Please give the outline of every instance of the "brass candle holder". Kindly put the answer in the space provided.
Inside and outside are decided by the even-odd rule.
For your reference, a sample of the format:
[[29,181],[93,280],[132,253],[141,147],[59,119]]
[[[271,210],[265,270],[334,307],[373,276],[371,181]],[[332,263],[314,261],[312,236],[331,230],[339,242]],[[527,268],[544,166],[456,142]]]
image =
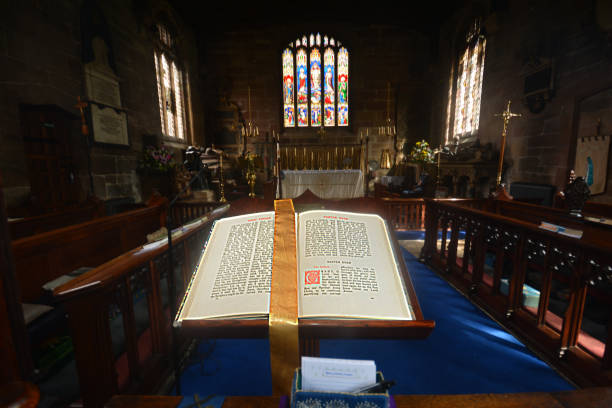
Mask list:
[[224,188],[223,167],[223,153],[220,154],[219,175],[219,193],[220,197],[219,202],[224,203],[228,202],[224,194]]
[[255,192],[256,175],[255,168],[255,164],[254,160],[256,156],[250,153],[247,156],[247,161],[248,165],[246,174],[247,182],[250,188],[249,197],[252,198],[256,197]]
[[249,85],[248,88],[248,122],[243,124],[242,131],[241,131],[243,142],[243,149],[242,153],[245,154],[247,146],[247,139],[259,136],[259,131],[258,126],[254,123],[252,119],[251,98],[251,90]]

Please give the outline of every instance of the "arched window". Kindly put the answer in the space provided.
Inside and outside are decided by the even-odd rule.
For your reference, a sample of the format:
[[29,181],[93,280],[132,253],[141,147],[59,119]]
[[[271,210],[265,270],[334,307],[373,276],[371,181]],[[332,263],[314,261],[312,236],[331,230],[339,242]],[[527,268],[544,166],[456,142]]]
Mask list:
[[319,127],[348,126],[349,122],[348,88],[349,80],[349,55],[348,50],[335,40],[318,34],[305,36],[289,44],[282,54],[283,92],[283,108],[284,124],[285,128],[300,127]]
[[463,140],[476,135],[479,125],[479,120],[482,84],[484,66],[486,40],[480,29],[480,21],[476,20],[466,35],[466,45],[451,68],[449,84],[446,125],[445,140],[447,144],[453,139]]
[[175,41],[172,34],[164,24],[157,24],[157,29],[158,35],[156,47],[154,54],[157,82],[158,97],[159,103],[162,133],[167,137],[176,139],[188,142],[188,132],[186,112],[188,88],[188,77],[176,55],[175,48]]

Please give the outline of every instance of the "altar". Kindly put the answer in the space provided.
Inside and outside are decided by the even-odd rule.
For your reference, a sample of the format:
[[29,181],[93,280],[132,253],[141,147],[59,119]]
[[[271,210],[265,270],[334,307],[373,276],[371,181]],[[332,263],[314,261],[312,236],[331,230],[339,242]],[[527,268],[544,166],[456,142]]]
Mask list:
[[355,198],[364,196],[364,176],[362,171],[357,169],[347,169],[343,170],[283,170],[281,173],[281,194],[282,198],[294,198],[299,196],[308,189],[319,197],[324,199],[339,198]]

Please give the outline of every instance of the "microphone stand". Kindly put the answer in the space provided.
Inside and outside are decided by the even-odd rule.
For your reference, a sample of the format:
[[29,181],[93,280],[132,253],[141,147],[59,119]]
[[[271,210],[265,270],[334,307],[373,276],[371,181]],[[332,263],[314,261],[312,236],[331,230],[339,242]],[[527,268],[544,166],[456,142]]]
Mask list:
[[[177,313],[176,290],[176,286],[173,259],[172,233],[173,221],[172,209],[175,204],[183,193],[189,189],[196,180],[201,180],[203,173],[208,168],[204,165],[190,181],[168,204],[166,222],[168,250],[168,273],[170,274],[169,289],[169,298],[171,315],[171,319],[175,318]],[[181,373],[180,368],[177,327],[176,329],[172,323],[171,325],[173,350],[172,349],[174,364],[174,376],[177,396],[181,394],[180,377]]]

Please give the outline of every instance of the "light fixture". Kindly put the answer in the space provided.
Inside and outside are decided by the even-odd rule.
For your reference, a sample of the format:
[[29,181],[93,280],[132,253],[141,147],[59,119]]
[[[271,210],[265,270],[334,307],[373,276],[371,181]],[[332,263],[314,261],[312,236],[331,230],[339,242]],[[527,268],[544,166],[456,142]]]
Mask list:
[[[397,144],[397,140],[396,127],[394,123],[391,118],[391,89],[390,82],[387,82],[386,110],[386,118],[384,122],[381,126],[378,126],[378,135],[388,137],[393,139],[394,154],[392,162],[394,165],[396,160],[398,151]],[[389,154],[388,148],[386,153]]]
[[244,123],[242,128],[243,144],[243,154],[246,154],[246,140],[247,138],[259,136],[259,132],[258,128],[252,120],[251,99],[251,90],[249,85],[248,88],[248,121],[245,125]]
[[383,125],[379,126],[378,129],[379,135],[388,136],[396,136],[396,128],[391,118],[391,114],[390,113],[391,109],[390,104],[391,106],[391,97],[390,95],[391,91],[390,82],[387,82],[387,86],[386,109],[386,118]]

